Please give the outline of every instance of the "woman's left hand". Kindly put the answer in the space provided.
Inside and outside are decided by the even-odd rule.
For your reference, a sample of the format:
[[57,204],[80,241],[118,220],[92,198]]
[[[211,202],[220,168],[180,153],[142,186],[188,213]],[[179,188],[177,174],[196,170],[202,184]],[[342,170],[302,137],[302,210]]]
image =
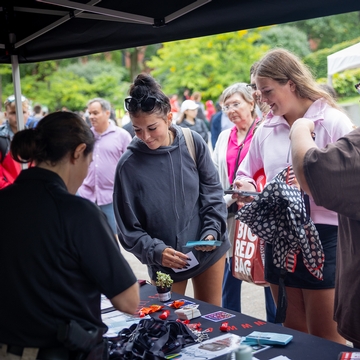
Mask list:
[[[215,247],[217,246],[209,246],[204,245],[200,246],[196,246],[194,247],[197,251],[208,252],[212,251],[217,248]],[[203,240],[215,240],[213,235],[209,235]]]

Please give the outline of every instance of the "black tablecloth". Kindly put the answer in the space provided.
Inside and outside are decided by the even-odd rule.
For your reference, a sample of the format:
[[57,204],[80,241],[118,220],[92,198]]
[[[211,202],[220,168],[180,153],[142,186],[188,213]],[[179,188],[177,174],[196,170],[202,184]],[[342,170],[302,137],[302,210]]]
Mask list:
[[[239,313],[219,307],[178,294],[172,293],[172,300],[185,299],[199,304],[200,315],[204,315],[218,311],[224,311],[236,315],[236,316],[225,320],[231,328],[230,332],[242,336],[249,335],[252,331],[269,332],[273,332],[293,335],[292,341],[285,346],[276,346],[253,355],[260,360],[267,360],[283,354],[292,360],[337,360],[341,351],[360,351],[359,350],[314,336],[306,334],[278,325],[270,323]],[[164,305],[158,299],[155,286],[147,284],[140,288],[141,296],[141,300],[140,307],[146,307],[155,304]],[[215,322],[199,317],[189,321],[192,323],[200,323],[202,330],[209,329],[209,337],[212,338],[225,334],[219,330],[223,321]],[[174,312],[175,308],[165,307],[171,311],[168,319],[176,320],[177,316]],[[162,312],[157,312],[150,315],[157,318]]]

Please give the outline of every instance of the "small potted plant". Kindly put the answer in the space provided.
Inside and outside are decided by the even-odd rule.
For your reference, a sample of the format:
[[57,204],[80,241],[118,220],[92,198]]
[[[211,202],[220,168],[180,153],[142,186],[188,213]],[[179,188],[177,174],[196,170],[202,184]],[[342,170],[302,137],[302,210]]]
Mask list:
[[170,300],[171,298],[171,289],[173,282],[173,281],[169,274],[163,273],[161,271],[157,271],[156,274],[157,274],[157,278],[155,283],[157,288],[157,291],[159,295],[159,300],[164,302]]

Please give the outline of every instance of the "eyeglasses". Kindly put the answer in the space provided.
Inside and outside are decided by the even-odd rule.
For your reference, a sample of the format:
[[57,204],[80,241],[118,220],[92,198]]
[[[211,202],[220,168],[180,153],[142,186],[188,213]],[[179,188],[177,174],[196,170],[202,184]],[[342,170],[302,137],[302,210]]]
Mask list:
[[245,86],[250,87],[251,87],[253,91],[256,91],[257,89],[256,84],[248,84]]
[[153,110],[157,101],[160,103],[163,101],[157,99],[157,98],[152,96],[148,96],[140,99],[132,98],[134,97],[129,97],[125,98],[124,103],[126,110],[131,112],[135,112],[140,109],[144,112],[149,112]]
[[234,103],[232,104],[226,105],[222,107],[223,112],[228,112],[232,109],[236,110],[242,105],[239,103]]
[[[15,101],[15,95],[12,95],[8,97],[4,103],[5,107],[9,105]],[[22,95],[21,96],[21,101],[23,102],[27,101],[27,98]]]

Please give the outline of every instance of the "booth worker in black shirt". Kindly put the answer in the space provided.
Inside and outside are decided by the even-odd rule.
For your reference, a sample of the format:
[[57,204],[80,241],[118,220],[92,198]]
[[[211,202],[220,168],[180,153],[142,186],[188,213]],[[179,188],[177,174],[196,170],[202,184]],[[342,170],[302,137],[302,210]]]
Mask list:
[[14,184],[0,191],[0,217],[1,221],[0,256],[0,359],[73,359],[80,353],[92,353],[92,359],[101,359],[103,347],[102,335],[108,330],[101,319],[100,298],[103,293],[119,311],[134,313],[139,303],[139,291],[136,277],[121,253],[117,242],[105,216],[97,206],[89,201],[74,195],[87,174],[88,167],[92,159],[94,137],[87,124],[76,114],[69,112],[57,112],[48,115],[39,122],[36,128],[22,130],[14,136],[11,146],[12,155],[18,162],[31,162],[34,166],[21,172]]

